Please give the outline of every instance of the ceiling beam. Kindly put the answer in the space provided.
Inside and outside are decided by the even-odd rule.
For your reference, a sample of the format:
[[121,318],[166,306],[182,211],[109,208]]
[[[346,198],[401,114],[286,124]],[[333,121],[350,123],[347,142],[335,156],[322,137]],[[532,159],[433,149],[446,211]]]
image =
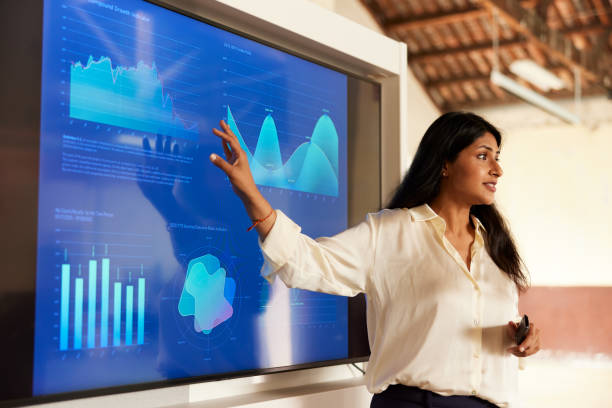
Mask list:
[[[467,82],[490,81],[490,74],[486,74],[476,73],[477,74],[472,74],[458,77],[454,77],[446,79],[442,79],[427,81],[422,84],[426,87],[430,87],[447,86],[455,84],[459,84],[460,85]],[[561,71],[567,71],[567,66],[562,66],[556,65],[547,69],[558,76]],[[509,73],[502,70],[502,74],[510,76],[515,76]],[[561,91],[551,91],[550,93],[559,92]],[[546,95],[548,94],[540,91],[542,94]]]
[[545,22],[547,22],[548,18],[548,10],[551,5],[554,4],[555,0],[539,0],[536,5],[535,4],[534,10],[541,19]]
[[467,9],[457,10],[450,12],[427,14],[408,19],[392,20],[386,22],[383,26],[384,30],[392,32],[424,28],[433,25],[450,24],[455,22],[467,20],[489,15],[487,9],[477,8],[469,8]]
[[[425,62],[439,59],[448,56],[456,56],[476,51],[486,51],[492,49],[492,42],[486,42],[465,47],[451,48],[413,53],[409,53],[409,62]],[[587,26],[576,27],[565,29],[560,32],[568,36],[577,35],[601,34],[610,28],[599,24],[595,24]],[[517,45],[521,45],[525,46],[529,43],[525,38],[510,40],[500,40],[499,45],[500,48],[510,48]]]
[[593,3],[597,12],[598,17],[603,24],[608,25],[610,24],[610,20],[607,14],[611,11],[605,7],[603,2],[601,1],[603,0],[593,0]]
[[565,37],[561,32],[550,29],[534,10],[523,9],[517,0],[477,0],[478,3],[492,12],[498,14],[511,28],[525,36],[528,40],[556,59],[573,68],[580,70],[585,77],[601,85],[607,89],[612,89],[612,57],[603,50],[603,44],[607,51],[607,37],[604,45],[602,40],[588,50],[578,50],[569,38]]
[[479,81],[490,81],[490,75],[478,74],[474,74],[472,75],[468,75],[459,77],[455,77],[447,79],[443,79],[428,81],[424,83],[425,87],[432,87],[447,86],[451,85],[456,84],[460,85],[467,82],[471,83]]
[[547,13],[548,9],[556,0],[519,0],[520,5],[524,8],[529,9],[533,9],[545,22],[547,19]]
[[[461,103],[446,103],[439,107],[442,111],[456,110],[471,110],[481,108],[487,108],[497,106],[513,104],[513,102],[518,103],[527,103],[511,94],[507,93],[508,99],[506,100],[502,100],[497,98],[493,99],[482,99],[477,101],[473,101]],[[561,90],[563,91],[551,92],[544,95],[549,99],[554,100],[574,98],[574,92],[567,90]],[[582,91],[582,96],[585,97],[598,96],[603,94],[601,87],[592,87]]]
[[[408,53],[408,63],[414,62],[417,63],[433,61],[449,56],[453,57],[468,53],[486,51],[492,49],[492,42],[487,42],[465,47],[449,48],[431,51],[426,51],[412,54]],[[525,45],[525,39],[516,39],[514,40],[502,40],[498,43],[500,48],[508,48],[519,45]]]
[[576,35],[581,34],[579,35],[602,34],[609,28],[605,26],[600,24],[593,24],[589,25],[586,25],[573,27],[560,30],[563,34],[568,35]]

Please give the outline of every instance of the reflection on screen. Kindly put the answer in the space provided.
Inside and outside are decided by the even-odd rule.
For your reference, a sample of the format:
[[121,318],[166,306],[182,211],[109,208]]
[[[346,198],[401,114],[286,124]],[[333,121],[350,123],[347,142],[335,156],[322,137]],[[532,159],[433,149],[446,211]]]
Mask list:
[[211,152],[222,153],[219,141],[209,130],[222,118],[228,122],[246,152],[257,185],[274,207],[284,210],[312,236],[332,235],[347,227],[346,154],[347,77],[337,72],[143,1],[45,0],[44,11],[38,245],[33,393],[38,395],[347,358],[347,299],[287,288],[278,282],[271,286],[258,275],[262,262],[256,235],[245,231],[250,221],[227,179],[207,158]]

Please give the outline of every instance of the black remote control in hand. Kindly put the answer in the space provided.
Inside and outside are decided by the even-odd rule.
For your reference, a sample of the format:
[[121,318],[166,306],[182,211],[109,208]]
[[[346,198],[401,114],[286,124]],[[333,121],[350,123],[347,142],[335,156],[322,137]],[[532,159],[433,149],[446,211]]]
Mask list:
[[529,320],[527,315],[524,315],[519,325],[515,334],[515,336],[516,344],[519,345],[524,341],[529,331]]

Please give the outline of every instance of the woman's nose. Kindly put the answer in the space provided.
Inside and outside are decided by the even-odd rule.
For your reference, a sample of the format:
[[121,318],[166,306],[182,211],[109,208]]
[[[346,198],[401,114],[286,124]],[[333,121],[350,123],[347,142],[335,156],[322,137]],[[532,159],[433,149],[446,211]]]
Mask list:
[[498,177],[501,177],[503,174],[503,170],[501,166],[498,162],[495,162],[494,166],[489,172],[490,175],[494,175]]

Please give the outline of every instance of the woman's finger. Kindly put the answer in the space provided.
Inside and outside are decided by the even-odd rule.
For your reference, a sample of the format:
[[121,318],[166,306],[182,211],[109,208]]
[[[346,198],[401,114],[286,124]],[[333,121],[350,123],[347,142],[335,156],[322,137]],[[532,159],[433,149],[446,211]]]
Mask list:
[[507,349],[508,352],[518,357],[523,357],[524,355],[524,353],[519,351],[518,346],[514,346],[512,347]]
[[518,357],[527,357],[536,353],[541,349],[540,329],[532,325],[533,329],[530,328],[530,332],[529,335],[522,344],[507,349],[507,351]]
[[221,130],[214,128],[212,130],[215,135],[222,139],[222,144],[226,144],[229,146],[231,150],[234,150],[232,137],[228,135],[228,134]]
[[223,171],[229,176],[231,171],[232,171],[232,166],[226,161],[222,158],[216,154],[212,153],[209,157],[210,161],[219,168]]
[[[225,121],[221,120],[220,124],[226,133],[234,140],[235,144],[236,145],[238,150],[242,151],[242,147],[241,147],[237,137],[231,129],[230,127]],[[234,149],[234,147],[231,148]]]
[[527,350],[528,354],[529,355],[533,354],[537,352],[541,349],[541,344],[540,329],[534,327],[534,331],[532,344],[531,344]]
[[231,161],[233,154],[232,156],[232,152],[229,147],[227,143],[228,142],[222,141],[222,145],[226,158],[226,160]]
[[519,345],[518,346],[520,352],[522,352],[529,349],[534,346],[537,340],[536,333],[536,329],[535,324],[532,323],[529,328],[529,331],[526,337],[523,342]]
[[215,135],[227,142],[229,143],[231,139],[231,137],[221,130],[214,128],[213,127],[212,131]]
[[230,135],[223,131],[213,128],[212,130],[214,134],[221,138],[228,143],[231,149],[238,158],[240,155],[241,149],[237,139],[231,137]]
[[228,124],[223,120],[221,120],[220,123],[220,125],[227,134],[237,141],[237,137],[236,136],[233,132]]

